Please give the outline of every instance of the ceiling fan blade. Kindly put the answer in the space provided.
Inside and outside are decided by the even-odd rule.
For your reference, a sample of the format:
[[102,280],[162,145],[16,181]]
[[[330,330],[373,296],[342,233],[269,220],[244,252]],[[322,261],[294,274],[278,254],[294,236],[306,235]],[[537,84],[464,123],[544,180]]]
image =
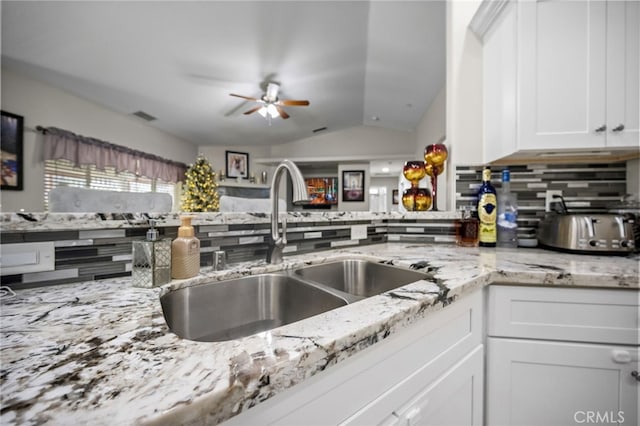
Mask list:
[[248,115],[253,113],[259,110],[263,106],[258,106],[256,107],[251,109],[243,113],[244,115]]
[[252,101],[258,101],[258,99],[251,97],[240,95],[232,93],[231,93],[228,95],[241,98]]
[[276,108],[280,115],[282,119],[287,119],[290,117],[282,107],[278,105],[275,105]]
[[278,100],[277,104],[285,106],[307,106],[310,104],[308,100]]

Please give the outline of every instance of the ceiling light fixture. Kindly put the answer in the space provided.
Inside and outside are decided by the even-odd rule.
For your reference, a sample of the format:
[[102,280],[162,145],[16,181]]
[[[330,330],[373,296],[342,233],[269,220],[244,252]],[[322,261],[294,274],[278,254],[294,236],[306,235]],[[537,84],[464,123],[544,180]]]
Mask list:
[[275,83],[269,83],[265,95],[261,98],[264,104],[257,112],[261,115],[268,120],[269,125],[271,125],[271,119],[280,117],[280,114],[274,103],[278,101],[279,84]]
[[280,113],[276,107],[273,103],[268,102],[260,108],[257,112],[261,115],[268,120],[269,127],[272,123],[272,118],[276,118],[280,117]]
[[381,169],[383,173],[388,173],[390,171],[389,167],[384,167]]

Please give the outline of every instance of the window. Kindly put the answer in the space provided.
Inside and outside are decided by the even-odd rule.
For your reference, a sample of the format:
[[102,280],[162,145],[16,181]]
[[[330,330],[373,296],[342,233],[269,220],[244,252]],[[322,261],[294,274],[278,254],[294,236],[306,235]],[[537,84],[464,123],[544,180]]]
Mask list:
[[66,186],[91,189],[127,192],[160,192],[169,194],[172,198],[174,210],[178,209],[176,204],[177,196],[176,192],[180,187],[180,183],[168,183],[161,180],[137,176],[129,172],[116,173],[113,168],[107,167],[103,170],[99,170],[94,166],[75,167],[69,160],[46,160],[44,175],[44,199],[45,209],[48,210],[49,190],[61,186]]

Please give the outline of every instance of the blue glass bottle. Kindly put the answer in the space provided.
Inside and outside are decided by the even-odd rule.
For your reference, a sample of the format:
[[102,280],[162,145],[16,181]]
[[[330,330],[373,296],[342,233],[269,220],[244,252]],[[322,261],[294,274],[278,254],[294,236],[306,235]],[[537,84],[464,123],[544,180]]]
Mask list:
[[482,183],[477,194],[477,210],[479,221],[479,245],[485,247],[495,247],[497,239],[497,228],[496,224],[497,218],[497,193],[491,182],[491,168],[485,167],[482,174]]

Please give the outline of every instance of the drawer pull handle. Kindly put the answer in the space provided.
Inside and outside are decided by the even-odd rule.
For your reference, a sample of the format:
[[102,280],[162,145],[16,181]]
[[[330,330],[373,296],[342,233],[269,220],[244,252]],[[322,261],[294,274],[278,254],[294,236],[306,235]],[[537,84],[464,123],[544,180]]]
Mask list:
[[612,131],[614,132],[618,132],[624,130],[624,128],[625,128],[623,124],[619,124],[619,125],[613,128]]
[[595,129],[595,132],[599,133],[605,131],[607,127],[603,123],[603,125]]
[[640,381],[640,373],[639,375],[638,371],[632,371],[631,376],[632,376],[637,380],[635,381]]
[[625,350],[613,350],[612,353],[613,362],[621,364],[626,364],[632,362],[638,362],[638,357],[634,358],[630,352]]

